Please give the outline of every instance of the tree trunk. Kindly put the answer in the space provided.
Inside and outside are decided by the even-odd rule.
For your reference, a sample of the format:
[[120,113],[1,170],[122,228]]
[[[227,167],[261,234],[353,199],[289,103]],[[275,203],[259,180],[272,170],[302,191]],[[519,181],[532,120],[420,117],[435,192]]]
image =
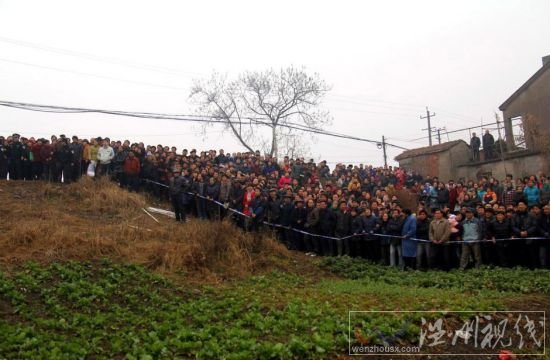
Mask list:
[[277,145],[276,126],[273,126],[272,129],[272,141],[270,155],[272,158],[273,156],[277,157],[278,153],[277,155],[278,150]]

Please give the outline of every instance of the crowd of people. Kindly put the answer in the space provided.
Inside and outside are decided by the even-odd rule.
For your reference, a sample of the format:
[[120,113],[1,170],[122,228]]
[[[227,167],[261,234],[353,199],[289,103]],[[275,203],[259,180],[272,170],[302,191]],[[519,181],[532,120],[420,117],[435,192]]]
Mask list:
[[[132,191],[146,191],[172,203],[177,221],[185,221],[188,215],[214,221],[230,219],[247,231],[269,229],[291,249],[303,251],[310,255],[336,256],[345,255],[363,257],[375,262],[408,269],[447,269],[482,265],[547,267],[550,232],[550,180],[543,173],[518,179],[509,174],[503,181],[485,177],[474,180],[459,179],[445,182],[396,167],[380,167],[338,164],[332,169],[323,161],[284,158],[280,161],[261,152],[226,153],[222,150],[197,151],[159,145],[154,146],[102,138],[82,139],[61,135],[45,139],[24,138],[14,134],[6,138],[0,136],[0,179],[19,180],[39,180],[68,183],[76,181],[83,176],[107,176]],[[415,205],[405,206],[397,195],[403,192],[416,195]]]

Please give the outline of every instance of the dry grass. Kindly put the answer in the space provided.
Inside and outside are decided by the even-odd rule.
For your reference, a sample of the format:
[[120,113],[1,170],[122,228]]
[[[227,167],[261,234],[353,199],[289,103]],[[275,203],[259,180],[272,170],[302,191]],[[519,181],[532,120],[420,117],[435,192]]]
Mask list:
[[68,185],[22,182],[0,182],[0,202],[3,208],[0,220],[0,264],[15,264],[30,260],[46,263],[50,261],[111,259],[115,261],[130,262],[144,265],[151,269],[165,273],[184,273],[192,277],[220,280],[243,276],[267,269],[280,266],[298,255],[292,254],[274,239],[266,235],[244,233],[229,222],[211,222],[196,220],[183,224],[161,215],[154,215],[161,223],[157,223],[141,210],[148,205],[144,196],[126,191],[107,181],[93,181],[85,177],[78,183]]

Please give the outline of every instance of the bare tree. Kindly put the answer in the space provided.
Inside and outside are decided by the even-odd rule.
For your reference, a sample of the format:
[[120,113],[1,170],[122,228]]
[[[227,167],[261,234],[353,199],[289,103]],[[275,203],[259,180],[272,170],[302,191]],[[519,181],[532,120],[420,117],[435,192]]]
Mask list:
[[320,108],[323,97],[329,88],[318,74],[308,75],[304,68],[296,68],[291,66],[278,72],[271,70],[260,72],[246,72],[242,74],[235,80],[229,81],[226,77],[215,72],[209,80],[196,80],[191,91],[190,98],[198,105],[198,109],[201,114],[214,117],[224,121],[225,126],[247,150],[252,151],[258,146],[263,146],[263,150],[272,156],[278,156],[279,144],[288,137],[296,136],[299,128],[311,128],[320,129],[332,122],[329,113]]
[[305,137],[303,133],[294,131],[291,129],[281,129],[278,135],[278,141],[277,139],[278,147],[278,155],[282,157],[287,156],[294,159],[299,158],[311,157],[311,149],[309,145],[310,142],[315,142],[315,138],[309,136]]

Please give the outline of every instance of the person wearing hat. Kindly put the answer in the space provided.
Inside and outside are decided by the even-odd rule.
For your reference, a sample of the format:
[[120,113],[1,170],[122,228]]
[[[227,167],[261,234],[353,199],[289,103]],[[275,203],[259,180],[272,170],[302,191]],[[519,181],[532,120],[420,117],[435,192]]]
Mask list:
[[462,222],[463,234],[462,239],[463,237],[462,252],[460,262],[460,269],[465,270],[469,263],[472,252],[475,260],[475,267],[479,268],[482,264],[481,250],[480,243],[483,237],[483,232],[482,225],[479,219],[474,217],[473,208],[467,208],[466,213],[466,217]]

